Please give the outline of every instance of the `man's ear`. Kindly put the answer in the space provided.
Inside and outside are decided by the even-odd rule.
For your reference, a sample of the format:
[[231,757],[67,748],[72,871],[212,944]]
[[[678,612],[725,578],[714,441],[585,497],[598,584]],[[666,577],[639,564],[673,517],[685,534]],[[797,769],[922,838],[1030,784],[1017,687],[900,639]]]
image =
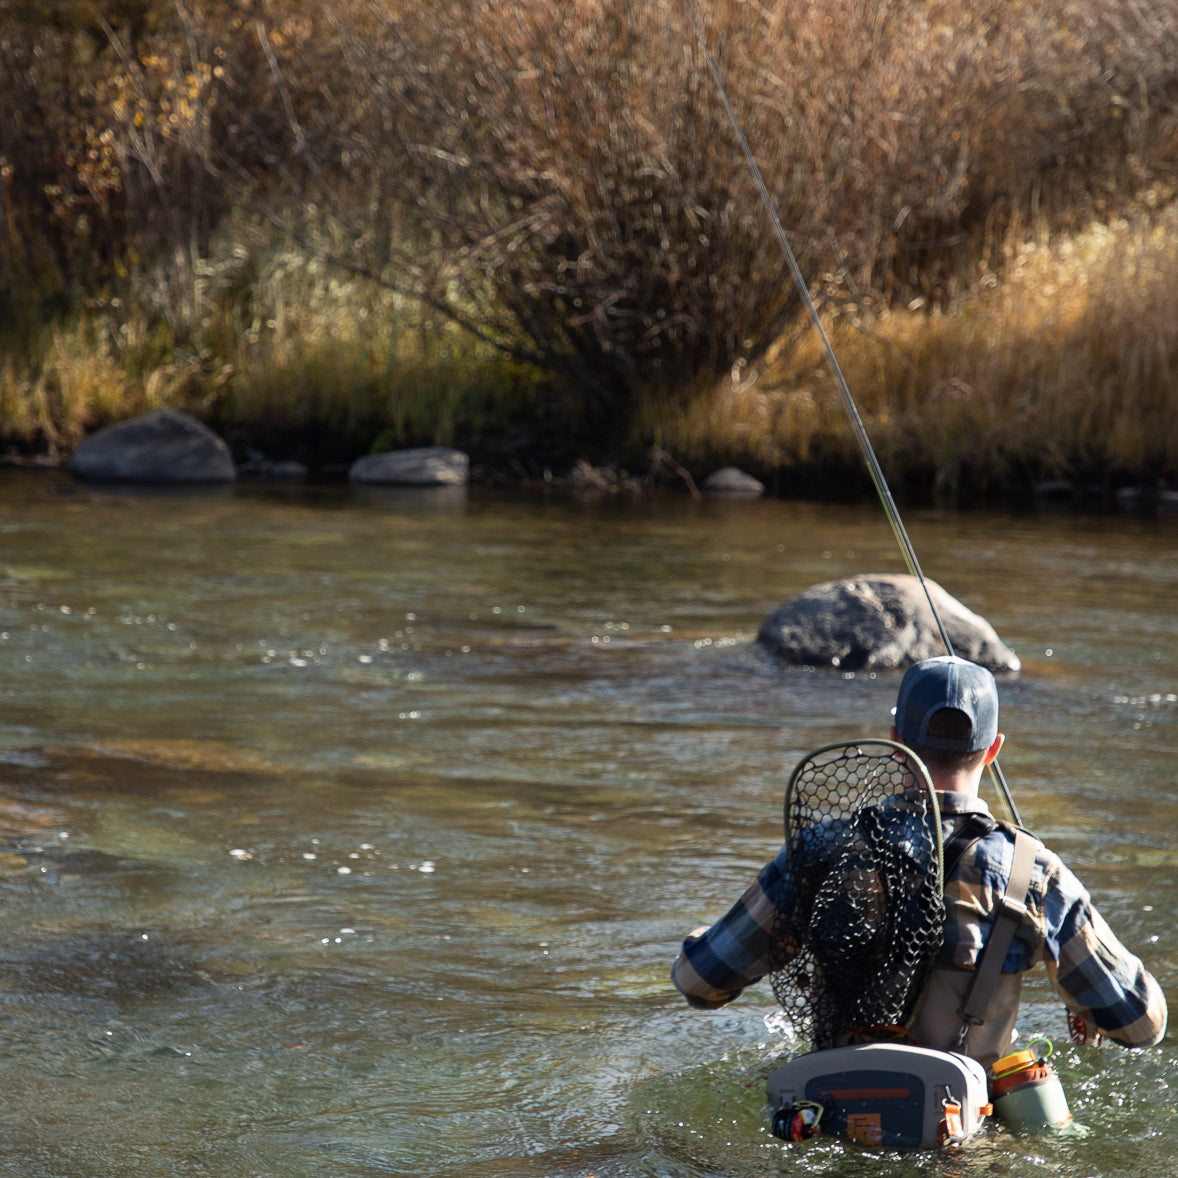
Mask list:
[[989,765],[997,758],[1005,740],[1004,734],[998,733],[986,753],[984,764]]

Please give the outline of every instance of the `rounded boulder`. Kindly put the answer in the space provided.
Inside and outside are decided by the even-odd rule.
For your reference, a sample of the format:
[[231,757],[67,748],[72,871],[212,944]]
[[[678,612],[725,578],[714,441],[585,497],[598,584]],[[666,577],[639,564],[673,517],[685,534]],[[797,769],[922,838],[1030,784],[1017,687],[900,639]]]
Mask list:
[[435,446],[385,452],[366,455],[353,462],[349,472],[349,479],[355,483],[394,486],[450,486],[465,485],[469,478],[469,457],[464,452],[446,447]]
[[[779,607],[762,622],[757,637],[758,643],[786,664],[802,666],[828,666],[848,671],[896,669],[946,652],[920,581],[915,576],[879,574],[846,578],[816,585]],[[1019,657],[1002,641],[990,623],[927,578],[928,590],[955,653],[999,673],[1014,674],[1022,668]]]
[[215,432],[189,414],[173,409],[159,409],[100,429],[82,441],[69,460],[68,470],[80,479],[108,482],[171,484],[226,483],[236,480],[236,468],[229,446]]
[[722,467],[711,473],[703,483],[702,489],[707,495],[755,498],[764,494],[764,486],[758,479],[736,467]]

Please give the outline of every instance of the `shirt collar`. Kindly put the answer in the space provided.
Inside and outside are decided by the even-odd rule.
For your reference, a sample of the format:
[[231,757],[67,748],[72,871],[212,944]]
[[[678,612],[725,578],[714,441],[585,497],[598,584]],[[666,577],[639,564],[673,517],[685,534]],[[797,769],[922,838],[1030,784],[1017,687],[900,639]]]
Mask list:
[[944,815],[955,815],[973,813],[990,814],[988,804],[979,796],[973,796],[957,791],[936,791],[940,812]]

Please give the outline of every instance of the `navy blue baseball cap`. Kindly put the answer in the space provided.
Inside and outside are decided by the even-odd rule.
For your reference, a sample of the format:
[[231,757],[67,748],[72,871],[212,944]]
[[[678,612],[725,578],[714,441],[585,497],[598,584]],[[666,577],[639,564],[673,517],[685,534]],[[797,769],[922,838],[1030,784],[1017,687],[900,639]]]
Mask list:
[[[903,677],[897,698],[894,725],[902,741],[907,744],[960,753],[976,752],[989,748],[998,734],[998,696],[996,680],[988,669],[962,658],[946,655],[923,660],[910,666]],[[971,732],[967,741],[927,735],[931,717],[943,709],[955,709],[965,714],[970,720]]]

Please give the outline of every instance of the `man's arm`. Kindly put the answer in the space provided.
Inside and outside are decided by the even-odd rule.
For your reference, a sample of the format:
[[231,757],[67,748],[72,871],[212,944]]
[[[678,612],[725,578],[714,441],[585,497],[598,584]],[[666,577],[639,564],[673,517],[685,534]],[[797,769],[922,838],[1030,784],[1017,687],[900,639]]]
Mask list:
[[687,937],[671,972],[672,981],[692,1006],[708,1009],[720,1007],[737,998],[744,988],[757,982],[770,971],[770,956],[779,901],[784,894],[786,883],[786,856],[784,848],[760,873],[757,879],[723,918],[709,928],[696,930]]
[[1073,1015],[1083,1023],[1090,1037],[1095,1032],[1128,1047],[1147,1047],[1157,1044],[1166,1033],[1168,1014],[1167,1003],[1161,988],[1139,959],[1123,946],[1090,901],[1089,895],[1072,873],[1061,863],[1049,882],[1045,914],[1048,926],[1046,946],[1048,975]]

